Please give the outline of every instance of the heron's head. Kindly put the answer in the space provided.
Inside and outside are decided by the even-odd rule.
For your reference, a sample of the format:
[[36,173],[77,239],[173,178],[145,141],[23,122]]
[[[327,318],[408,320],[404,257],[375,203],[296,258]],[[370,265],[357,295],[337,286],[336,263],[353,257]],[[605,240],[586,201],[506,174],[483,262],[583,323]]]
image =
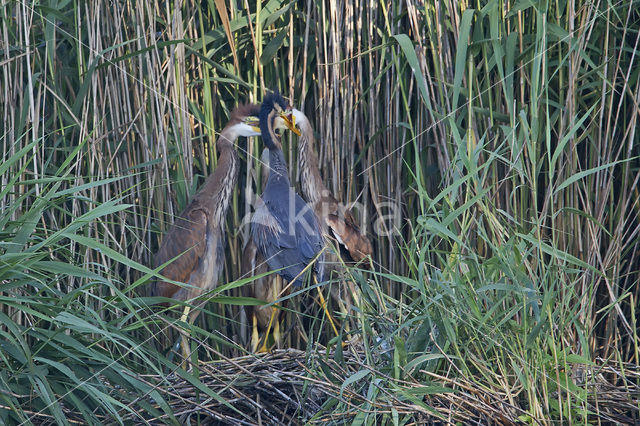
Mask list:
[[260,105],[254,104],[244,104],[236,107],[231,113],[228,126],[231,126],[232,130],[239,136],[248,137],[260,135],[259,119]]
[[276,144],[278,136],[278,131],[286,128],[299,135],[301,135],[295,125],[295,119],[291,108],[277,91],[275,91],[265,96],[260,111],[260,129],[266,146],[271,149],[276,148]]
[[[293,124],[300,126],[304,123],[309,121],[306,115],[301,111],[295,108],[291,108],[291,112],[293,119]],[[300,132],[296,134],[300,135]]]

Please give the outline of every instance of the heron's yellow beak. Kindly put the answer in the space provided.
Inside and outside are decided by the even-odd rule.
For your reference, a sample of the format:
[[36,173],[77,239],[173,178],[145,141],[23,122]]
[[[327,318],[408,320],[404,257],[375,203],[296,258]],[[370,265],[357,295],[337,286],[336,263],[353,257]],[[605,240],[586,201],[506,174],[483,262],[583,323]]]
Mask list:
[[301,134],[299,130],[297,128],[295,124],[295,118],[291,112],[290,111],[286,111],[281,114],[281,118],[282,118],[286,127],[298,136],[302,135]]
[[251,127],[254,132],[260,133],[260,122],[259,117],[255,116],[249,116],[244,119],[245,124],[246,124]]

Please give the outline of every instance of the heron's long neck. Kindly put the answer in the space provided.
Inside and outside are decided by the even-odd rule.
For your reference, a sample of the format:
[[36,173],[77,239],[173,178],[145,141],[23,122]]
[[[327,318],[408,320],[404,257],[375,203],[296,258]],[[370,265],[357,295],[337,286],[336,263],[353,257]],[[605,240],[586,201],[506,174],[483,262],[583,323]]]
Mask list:
[[282,150],[277,147],[269,150],[269,177],[267,181],[267,185],[275,185],[273,184],[285,185],[287,188],[290,187],[290,183],[288,175],[288,171]]
[[[276,110],[272,109],[267,113],[261,110],[260,120],[260,124],[261,136],[266,147],[271,151],[277,150],[276,140],[275,133],[273,129],[273,119],[276,114]],[[263,104],[263,110],[266,108]]]
[[308,202],[313,203],[317,202],[320,198],[327,190],[322,181],[318,164],[318,159],[314,150],[315,140],[312,129],[308,121],[298,123],[301,130],[301,136],[298,142],[298,158],[300,163],[301,179],[301,185],[303,194]]
[[206,180],[198,196],[204,199],[211,207],[214,213],[215,219],[214,224],[222,224],[226,215],[232,193],[237,181],[238,175],[238,157],[234,147],[234,143],[238,136],[236,132],[226,127],[221,133],[216,143],[219,153],[218,164],[214,172]]
[[[270,172],[266,187],[274,185],[285,185],[287,188],[291,186],[288,176],[288,171],[283,153],[280,147],[280,142],[273,129],[273,118],[277,113],[272,105],[263,103],[260,118],[260,126],[261,134],[264,144],[269,150],[269,164]],[[265,111],[269,111],[267,114]]]

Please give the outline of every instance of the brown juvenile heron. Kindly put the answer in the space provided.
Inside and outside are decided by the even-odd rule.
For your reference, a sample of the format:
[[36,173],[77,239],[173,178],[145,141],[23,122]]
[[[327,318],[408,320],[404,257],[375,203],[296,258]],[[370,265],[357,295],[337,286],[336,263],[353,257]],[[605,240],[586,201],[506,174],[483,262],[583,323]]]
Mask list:
[[[327,189],[322,180],[317,157],[314,149],[315,141],[314,132],[306,115],[295,108],[291,111],[301,132],[298,142],[298,157],[301,180],[301,187],[304,198],[312,205],[323,234],[336,240],[340,249],[348,253],[348,258],[367,267],[371,266],[372,245],[370,241],[360,230],[352,212],[336,199],[334,195]],[[328,250],[324,257],[325,269],[330,277],[334,273],[339,276],[344,272],[338,254]],[[337,286],[332,289],[332,298],[336,300],[342,311],[346,310],[343,304],[349,305],[351,300],[350,294],[357,295],[355,288],[347,291],[346,287]]]
[[301,187],[304,198],[312,205],[323,232],[332,236],[343,246],[354,262],[368,261],[364,264],[368,266],[372,251],[372,245],[368,238],[361,232],[352,212],[336,199],[334,195],[327,189],[322,180],[316,154],[314,150],[315,141],[314,132],[306,115],[302,112],[294,108],[291,112],[295,119],[295,124],[300,128],[300,136],[298,142],[298,158],[301,175]]
[[[261,108],[257,105],[249,104],[238,107],[233,111],[229,122],[222,131],[216,143],[219,154],[218,166],[212,175],[208,177],[200,190],[176,220],[162,241],[154,259],[155,268],[170,262],[160,270],[160,274],[169,280],[158,279],[151,284],[150,295],[190,302],[197,297],[215,287],[224,265],[225,232],[224,224],[230,198],[238,178],[238,157],[233,144],[239,136],[255,136],[260,135],[258,115]],[[293,127],[284,110],[278,116],[271,114],[269,124],[272,128]],[[190,313],[191,305],[187,305],[181,319],[192,323],[199,314],[199,310]],[[184,333],[181,342],[184,357],[190,354]],[[173,282],[185,283],[180,285]]]

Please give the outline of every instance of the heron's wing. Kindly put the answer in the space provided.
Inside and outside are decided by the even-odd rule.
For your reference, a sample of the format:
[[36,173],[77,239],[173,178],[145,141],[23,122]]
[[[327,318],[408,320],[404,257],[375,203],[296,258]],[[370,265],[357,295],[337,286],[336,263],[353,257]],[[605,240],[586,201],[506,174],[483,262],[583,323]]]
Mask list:
[[257,252],[257,246],[251,237],[243,250],[242,256],[241,271],[241,278],[247,278],[253,276],[257,274],[256,270],[257,268],[256,260]]
[[[266,262],[259,251],[257,245],[251,237],[242,253],[241,278],[245,279],[253,276],[262,274],[268,271]],[[252,290],[252,296],[261,299],[266,300],[265,294],[268,294],[268,287],[270,276],[255,279],[250,289]]]
[[[276,274],[269,275],[254,279],[253,283],[248,287],[249,295],[257,299],[269,302],[274,302],[280,294],[282,289],[281,278]],[[243,251],[241,268],[242,278],[248,278],[253,276],[262,274],[268,271],[267,264],[259,251],[255,242],[250,238]],[[248,309],[256,318],[259,326],[263,329],[267,327],[271,318],[272,310],[272,306],[253,306]]]
[[342,211],[344,218],[345,225],[350,228],[359,233],[360,229],[350,209],[343,208]]
[[[154,260],[154,266],[157,267],[175,258],[177,258],[161,270],[161,274],[172,280],[182,282],[189,282],[190,275],[197,267],[206,250],[208,225],[206,208],[196,202],[191,204],[174,223],[169,231],[164,237]],[[153,295],[157,296],[172,297],[181,287],[177,285],[163,281],[158,281]]]
[[371,243],[367,237],[361,233],[359,228],[355,223],[353,216],[349,210],[346,210],[344,215],[330,214],[326,216],[326,222],[335,238],[345,247],[354,261],[358,262],[371,255],[373,250]]
[[281,248],[296,248],[296,243],[295,230],[290,231],[287,208],[287,202],[279,203],[265,203],[262,199],[258,199],[257,208],[252,218],[252,235],[258,247],[262,247],[268,244]]
[[[291,250],[295,250],[295,238],[293,238],[283,231],[283,227],[277,217],[272,214],[262,199],[258,199],[258,206],[252,218],[251,229],[251,235],[264,259],[272,270],[280,270],[286,266],[287,252]],[[283,270],[278,272],[283,275]],[[290,279],[286,275],[285,278]]]
[[314,258],[324,245],[320,228],[316,216],[311,207],[301,197],[296,194],[296,214],[295,230],[299,249],[304,258],[308,261]]
[[[264,202],[260,202],[252,220],[252,236],[266,260],[271,269],[276,270],[288,281],[297,276],[309,263],[321,249],[323,243],[318,224],[313,212],[300,197],[296,195],[295,204],[297,214],[293,217],[288,216],[288,202],[273,203],[268,200]],[[301,284],[297,280],[295,284]]]
[[[296,215],[293,219],[296,239],[296,244],[297,250],[287,253],[290,267],[288,269],[295,278],[318,254],[324,246],[324,242],[320,228],[315,214],[311,207],[301,197],[296,194]],[[322,258],[320,262],[315,264],[314,268],[317,273],[318,280],[322,280]],[[294,284],[301,285],[302,283],[299,278]]]
[[339,202],[330,194],[325,194],[314,206],[317,217],[322,221],[325,228],[347,251],[354,261],[358,262],[371,255],[373,250],[371,243],[366,236],[362,234],[358,225],[352,212]]

